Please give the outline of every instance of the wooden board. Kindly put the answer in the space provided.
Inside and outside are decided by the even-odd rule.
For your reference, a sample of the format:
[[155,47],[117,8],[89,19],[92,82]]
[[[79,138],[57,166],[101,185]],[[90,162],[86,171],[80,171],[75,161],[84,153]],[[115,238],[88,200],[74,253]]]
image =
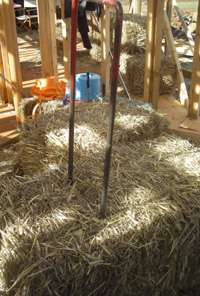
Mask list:
[[163,14],[164,26],[165,35],[167,39],[169,51],[171,56],[176,64],[177,70],[177,80],[179,95],[181,104],[188,108],[189,104],[189,100],[187,90],[184,79],[181,66],[180,64],[176,50],[176,47],[175,47],[173,38],[170,25],[169,22],[166,12],[164,10]]
[[190,139],[200,142],[200,119],[194,119],[188,118],[188,110],[180,103],[174,98],[171,96],[166,96],[159,96],[158,112],[166,117],[169,122],[171,128],[173,132],[177,134],[183,138]]
[[55,8],[55,4],[54,0],[39,0],[38,3],[39,20],[39,24],[40,30],[39,28],[40,42],[41,57],[42,63],[42,76],[44,77],[55,76],[56,80],[58,79],[57,64],[57,47],[56,43],[55,22],[55,15],[56,17]]
[[18,140],[19,140],[19,133],[16,128],[17,125],[16,118],[15,114],[9,115],[2,115],[1,113],[0,118],[0,145],[1,147],[12,143]]
[[166,117],[170,124],[170,128],[175,129],[173,128],[178,128],[180,125],[186,118],[188,114],[188,110],[180,103],[176,100],[175,101],[174,97],[165,95],[166,96],[160,96],[159,98],[158,105],[158,109],[157,111],[162,114]]
[[5,26],[4,27],[6,42],[7,49],[8,55],[8,59],[10,74],[11,81],[12,83],[17,90],[13,90],[13,100],[15,107],[16,112],[16,116],[18,116],[18,107],[21,99],[21,95],[19,91],[16,91],[19,90],[22,92],[22,82],[20,66],[18,50],[17,37],[16,24],[15,19],[15,15],[13,5],[13,1],[11,0],[0,0],[0,4],[2,12],[2,20]]
[[[6,41],[6,35],[5,24],[3,18],[3,7],[2,0],[0,0],[0,33],[1,31],[0,37],[1,49],[3,65],[3,69],[1,69],[1,74],[3,74],[5,78],[9,81],[11,81],[9,65],[8,54],[7,46]],[[5,102],[13,103],[13,99],[12,88],[10,84],[4,81],[3,83],[4,91]]]
[[200,143],[200,119],[198,119],[186,118],[185,121],[177,128],[172,130],[176,133],[182,137],[189,139],[195,140],[196,141]]
[[178,16],[181,21],[183,27],[187,36],[189,43],[191,46],[191,50],[194,51],[194,41],[192,35],[189,30],[187,25],[186,24],[184,19],[178,6],[176,0],[173,0],[173,5],[176,11]]
[[155,19],[157,3],[157,0],[150,0],[148,1],[147,20],[146,41],[145,65],[145,69],[144,90],[144,102],[147,103],[151,103],[152,91],[153,68],[153,65],[155,53]]
[[64,14],[65,0],[61,0],[61,9],[62,27],[63,46],[63,56],[64,62],[65,76],[66,80],[70,81],[70,74],[71,56],[71,18],[67,18],[67,19],[64,18]]
[[182,68],[183,76],[187,78],[191,79],[192,73],[192,71],[185,68]]
[[163,21],[164,0],[160,0],[157,2],[156,13],[156,18],[155,37],[155,54],[153,68],[152,95],[152,104],[154,109],[157,110],[158,106],[159,91],[160,79],[161,56],[162,52],[161,51],[162,38],[163,30],[163,24],[162,19]]
[[[171,24],[172,8],[172,0],[167,0],[167,5],[166,10],[169,22],[170,26]],[[167,43],[167,41],[165,38],[165,42],[163,51],[165,52],[166,56],[169,56],[169,51]]]
[[191,84],[190,89],[190,97],[189,112],[189,116],[192,118],[197,118],[199,117],[200,103],[200,99],[199,101],[200,95],[200,79],[199,75],[200,69],[200,23],[200,0],[198,2],[198,3],[197,26],[196,31],[195,45],[192,72]]

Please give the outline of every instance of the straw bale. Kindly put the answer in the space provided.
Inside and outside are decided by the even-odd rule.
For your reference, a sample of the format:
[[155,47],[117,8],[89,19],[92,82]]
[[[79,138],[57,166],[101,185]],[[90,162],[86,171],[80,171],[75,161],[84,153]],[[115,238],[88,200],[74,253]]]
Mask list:
[[[89,30],[88,34],[91,39],[97,39],[95,40],[101,39],[101,33],[100,33],[96,23],[95,20],[92,15],[88,13],[87,16],[87,21]],[[101,19],[99,19],[99,24],[101,28]]]
[[[144,84],[145,62],[145,55],[141,55],[137,54],[132,56],[127,59],[126,64],[127,68],[126,70],[125,79],[127,86],[128,89],[131,94],[139,97],[143,96]],[[174,90],[175,90],[176,80],[176,67],[173,61],[167,57],[163,56],[161,60],[160,81],[160,95],[169,94],[173,94]]]
[[19,117],[22,118],[31,118],[32,116],[32,112],[35,106],[39,101],[39,99],[35,97],[31,97],[29,98],[24,98],[20,101],[19,110]]
[[120,67],[119,69],[121,74],[123,74],[125,78],[126,74],[125,76],[127,69],[127,61],[129,57],[130,59],[130,55],[129,55],[126,53],[121,53],[120,56]]
[[[0,222],[1,235],[0,264],[0,290],[10,296],[55,295],[88,295],[134,295],[162,296],[173,295],[200,295],[199,275],[200,254],[199,247],[200,193],[200,147],[169,133],[166,120],[154,111],[136,107],[132,104],[121,101],[117,103],[112,163],[108,195],[107,219],[100,219],[98,215],[102,187],[103,167],[107,129],[109,103],[81,103],[76,105],[75,117],[74,172],[74,182],[72,187],[67,183],[68,152],[68,122],[69,108],[58,101],[53,104],[49,101],[43,110],[41,104],[40,113],[36,120],[26,123],[22,129],[20,142],[11,148],[0,152],[0,169],[6,165],[8,170],[0,176],[0,205],[1,209]],[[18,163],[18,171],[12,167],[12,163]]]
[[[145,53],[146,37],[146,16],[135,15],[129,14],[123,14],[123,28],[121,42],[121,53],[131,54],[130,55],[138,53]],[[88,16],[89,35],[92,45],[93,49],[91,50],[90,54],[94,60],[101,61],[101,35],[98,30],[97,26],[94,20],[91,16]],[[115,13],[111,12],[110,15],[110,30],[111,50],[113,50],[114,43],[115,25],[115,21],[116,17]],[[101,27],[101,21],[100,24]]]
[[[122,29],[121,46],[121,52],[124,53],[130,54],[130,55],[138,53],[145,53],[146,41],[146,16],[142,16],[134,14],[128,14],[128,13],[123,15],[123,25]],[[111,23],[110,27],[111,37],[111,47],[112,49],[114,45],[115,23],[115,18],[116,20],[115,14],[111,13]]]
[[92,48],[90,50],[90,56],[97,62],[101,62],[101,43],[100,45],[98,41],[98,43],[92,42],[91,44]]
[[[88,33],[90,40],[92,48],[90,51],[90,55],[95,61],[100,62],[101,62],[101,34],[99,31],[94,19],[91,15],[88,14],[87,16],[89,32]],[[101,21],[100,24],[101,26]]]

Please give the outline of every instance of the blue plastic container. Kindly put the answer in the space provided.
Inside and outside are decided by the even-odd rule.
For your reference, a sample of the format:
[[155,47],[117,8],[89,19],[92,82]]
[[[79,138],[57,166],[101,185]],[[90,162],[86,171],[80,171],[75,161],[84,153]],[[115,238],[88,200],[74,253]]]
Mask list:
[[[88,101],[88,97],[87,78],[87,73],[81,73],[76,75],[76,100],[78,100],[82,99],[83,100]],[[89,86],[90,84],[89,91],[89,100],[99,100],[100,92],[100,76],[96,74],[90,73],[89,74]]]

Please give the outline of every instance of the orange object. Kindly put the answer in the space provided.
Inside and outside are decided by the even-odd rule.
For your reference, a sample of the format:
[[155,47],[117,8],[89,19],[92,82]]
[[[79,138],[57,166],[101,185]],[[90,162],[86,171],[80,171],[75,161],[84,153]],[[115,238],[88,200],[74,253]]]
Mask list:
[[48,78],[36,80],[36,84],[35,85],[31,90],[30,92],[32,96],[37,96],[41,104],[42,100],[54,100],[64,98],[65,94],[65,90],[66,84],[64,81],[59,82],[61,83],[56,83],[55,81],[55,77],[52,77]]
[[[44,78],[43,78],[36,80],[35,86],[31,88],[30,93],[33,97],[34,96],[38,97],[39,101],[39,102],[34,108],[32,114],[32,119],[34,119],[35,119],[35,116],[37,108],[39,107],[43,100],[48,100],[46,101],[61,99],[65,97],[65,93],[66,83],[63,81],[59,82],[61,83],[56,83],[55,77],[53,75],[52,77]],[[19,118],[16,119],[19,120],[31,120],[31,119]]]
[[37,87],[44,88],[51,87],[55,87],[56,85],[56,81],[54,76],[47,78],[43,78],[36,80],[36,82],[35,86]]

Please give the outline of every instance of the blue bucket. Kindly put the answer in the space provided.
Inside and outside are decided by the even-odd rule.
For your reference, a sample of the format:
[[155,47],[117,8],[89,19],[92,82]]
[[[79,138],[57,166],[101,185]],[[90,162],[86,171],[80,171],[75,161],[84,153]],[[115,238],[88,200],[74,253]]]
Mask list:
[[[88,97],[87,78],[87,73],[81,73],[76,75],[76,100],[80,100],[81,99],[87,101],[88,101]],[[89,91],[89,100],[93,100],[97,101],[99,100],[100,92],[100,76],[96,74],[90,73],[89,74],[89,86],[90,84]]]

